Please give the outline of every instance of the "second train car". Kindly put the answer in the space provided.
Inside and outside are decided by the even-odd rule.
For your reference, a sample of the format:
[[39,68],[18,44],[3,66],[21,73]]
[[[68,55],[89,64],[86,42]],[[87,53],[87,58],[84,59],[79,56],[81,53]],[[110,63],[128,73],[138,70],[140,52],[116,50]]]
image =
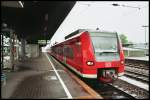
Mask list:
[[70,34],[65,37],[65,41],[54,45],[51,48],[51,52],[50,54],[66,65],[82,77],[87,78],[94,78],[104,82],[111,82],[117,78],[118,76],[122,76],[124,73],[124,63],[125,63],[124,59],[124,55],[121,43],[121,41],[117,33],[118,32],[111,32],[96,30],[84,29],[80,29]]

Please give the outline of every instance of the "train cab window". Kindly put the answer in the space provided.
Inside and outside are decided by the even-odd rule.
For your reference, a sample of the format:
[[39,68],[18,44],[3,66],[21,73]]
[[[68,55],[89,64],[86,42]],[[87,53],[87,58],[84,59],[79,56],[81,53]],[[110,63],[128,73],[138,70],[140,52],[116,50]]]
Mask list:
[[119,54],[117,46],[118,45],[117,38],[117,34],[115,33],[107,33],[99,32],[95,33],[93,31],[93,33],[91,32],[90,34],[93,46],[95,51],[94,50],[95,56],[97,61],[106,61],[119,60]]

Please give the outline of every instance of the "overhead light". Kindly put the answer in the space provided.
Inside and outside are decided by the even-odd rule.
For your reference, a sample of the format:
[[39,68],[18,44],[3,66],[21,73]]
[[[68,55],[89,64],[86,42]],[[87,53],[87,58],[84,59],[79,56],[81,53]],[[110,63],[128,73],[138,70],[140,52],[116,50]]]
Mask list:
[[19,3],[23,9],[23,4],[20,0]]
[[150,26],[144,25],[141,27],[148,27]]
[[131,6],[125,5],[120,5],[116,3],[111,4],[114,6],[119,6],[132,8],[138,8],[140,10],[142,8],[138,7]]
[[121,6],[118,4],[114,4],[116,3],[112,4],[114,6]]

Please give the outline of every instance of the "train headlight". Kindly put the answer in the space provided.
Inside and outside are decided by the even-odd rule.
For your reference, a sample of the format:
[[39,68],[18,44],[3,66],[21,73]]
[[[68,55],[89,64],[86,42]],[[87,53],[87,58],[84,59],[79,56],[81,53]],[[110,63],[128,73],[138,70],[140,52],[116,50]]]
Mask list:
[[93,66],[94,64],[94,62],[92,61],[87,61],[87,65],[89,66]]
[[121,64],[124,64],[124,61],[121,61]]

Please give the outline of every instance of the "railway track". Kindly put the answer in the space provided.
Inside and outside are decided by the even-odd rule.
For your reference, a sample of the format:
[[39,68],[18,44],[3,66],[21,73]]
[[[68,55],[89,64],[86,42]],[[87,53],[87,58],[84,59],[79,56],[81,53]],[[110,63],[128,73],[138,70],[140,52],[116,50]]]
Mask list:
[[132,78],[136,80],[141,81],[145,83],[148,83],[149,81],[149,63],[150,62],[141,60],[129,59],[125,59],[126,63],[125,64],[126,68],[125,66],[125,76]]
[[133,73],[139,74],[145,76],[149,76],[149,70],[142,69],[131,67],[126,66],[125,69],[125,71],[131,72],[135,72]]
[[[97,79],[86,79],[81,77],[69,69],[67,68],[69,71],[73,73],[77,76],[89,86],[98,93],[105,99],[148,99],[149,97],[149,91],[143,89],[139,87],[133,85],[129,83],[119,79],[112,84],[111,83],[107,84],[100,83]],[[58,59],[57,61],[59,62]]]
[[149,91],[148,91],[136,86],[122,80],[118,79],[118,80],[113,83],[114,84],[110,83],[106,84],[98,83],[100,82],[96,80],[92,80],[92,81],[90,80],[86,81],[88,80],[84,80],[87,84],[93,88],[94,90],[102,95],[104,99],[148,99],[149,97]]
[[149,61],[140,60],[130,59],[125,59],[125,66],[132,67],[132,68],[136,68],[140,69],[149,70]]
[[83,79],[85,83],[86,83],[98,93],[102,96],[103,96],[104,99],[136,99],[134,97],[128,94],[123,91],[122,91],[119,89],[115,87],[110,84],[105,84],[101,83],[97,80],[92,80],[92,81],[88,79]]
[[111,86],[115,87],[120,90],[128,94],[137,99],[148,99],[149,97],[149,91],[148,91],[137,86],[131,84],[127,82],[120,79],[119,79],[112,84],[109,85],[113,85]]
[[[127,82],[120,79],[119,79],[112,84],[111,83],[109,84],[99,84],[97,81],[94,86],[91,84],[95,84],[93,83],[89,84],[89,82],[87,82],[91,87],[99,93],[106,99],[127,99],[125,98],[132,99],[149,99],[149,91],[139,87],[131,84]],[[125,76],[132,77],[133,79],[140,80],[140,81],[148,83],[149,81],[149,65],[148,61],[131,60],[126,60]],[[100,85],[97,85],[98,84]]]
[[147,76],[133,72],[127,71],[125,72],[125,76],[132,78],[136,80],[141,81],[145,83],[149,83],[149,76]]

